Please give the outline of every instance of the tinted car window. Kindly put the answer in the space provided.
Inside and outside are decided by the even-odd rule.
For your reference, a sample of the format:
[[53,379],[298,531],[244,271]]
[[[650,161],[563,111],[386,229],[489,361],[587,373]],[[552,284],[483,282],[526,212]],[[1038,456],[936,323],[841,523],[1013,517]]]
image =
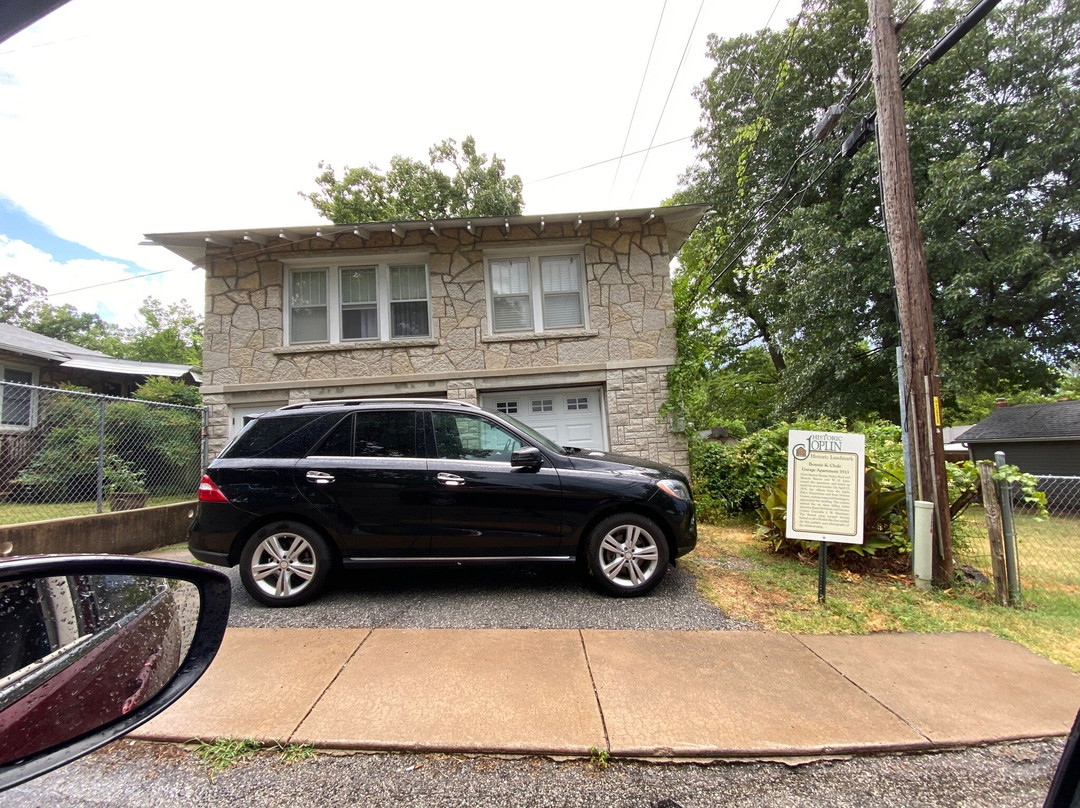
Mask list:
[[249,425],[223,453],[221,457],[234,458],[297,458],[305,456],[310,448],[330,427],[337,420],[343,417],[341,413],[316,415],[317,414],[261,418]]
[[347,457],[352,455],[353,429],[353,418],[350,416],[335,427],[323,442],[315,448],[312,454],[319,456],[336,457]]
[[392,457],[417,458],[416,415],[412,412],[374,411],[356,413],[340,424],[330,433],[325,441],[314,450],[313,454],[320,456]]
[[413,458],[417,456],[416,447],[416,419],[413,412],[391,412],[362,412],[355,415],[355,430],[354,455],[364,457],[400,457]]
[[522,446],[521,441],[497,425],[480,417],[455,413],[433,412],[436,449],[436,456],[443,459],[496,460],[509,461],[511,453]]

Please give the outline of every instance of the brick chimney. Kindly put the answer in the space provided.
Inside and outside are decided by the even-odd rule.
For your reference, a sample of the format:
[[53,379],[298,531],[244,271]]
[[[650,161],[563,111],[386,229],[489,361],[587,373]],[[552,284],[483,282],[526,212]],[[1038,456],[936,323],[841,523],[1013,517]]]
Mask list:
[[1008,407],[1008,403],[1005,397],[998,397],[996,400],[996,408],[1000,409]]

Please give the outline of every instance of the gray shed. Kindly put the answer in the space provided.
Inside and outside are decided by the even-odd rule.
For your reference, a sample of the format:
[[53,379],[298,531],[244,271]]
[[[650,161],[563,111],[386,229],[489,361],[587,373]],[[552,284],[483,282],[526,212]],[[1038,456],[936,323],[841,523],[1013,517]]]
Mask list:
[[967,444],[973,460],[993,460],[996,451],[1005,452],[1007,462],[1018,467],[1024,472],[1036,475],[1080,476],[1080,399],[1034,405],[1008,406],[1001,405],[988,416],[959,436],[957,440]]

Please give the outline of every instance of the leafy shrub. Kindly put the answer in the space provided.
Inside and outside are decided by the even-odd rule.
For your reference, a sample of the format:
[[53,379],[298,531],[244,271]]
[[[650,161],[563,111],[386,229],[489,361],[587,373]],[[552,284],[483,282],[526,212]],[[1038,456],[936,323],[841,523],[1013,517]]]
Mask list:
[[97,497],[99,452],[105,454],[106,464],[102,471],[107,478],[110,470],[128,468],[141,476],[142,488],[158,494],[187,494],[194,493],[202,463],[201,444],[202,416],[200,411],[159,406],[137,401],[108,401],[105,407],[104,447],[99,448],[100,399],[59,393],[42,398],[39,414],[43,432],[41,446],[15,479],[19,500],[27,502],[71,502],[93,500]]
[[98,453],[98,421],[97,404],[92,399],[71,395],[57,395],[43,398],[39,410],[39,421],[50,425],[41,447],[28,464],[14,480],[19,489],[18,500],[28,502],[62,502],[92,499],[96,496]]
[[[868,465],[865,471],[864,526],[864,540],[862,544],[835,544],[840,553],[861,556],[872,556],[884,551],[892,555],[908,553],[910,549],[907,527],[905,492],[902,487],[897,489],[890,475]],[[818,542],[786,538],[787,479],[783,476],[760,492],[761,507],[757,510],[758,522],[754,535],[768,542],[774,552],[783,553],[790,552],[795,553],[817,547]]]
[[106,410],[105,426],[107,450],[113,452],[133,467],[145,470],[147,483],[151,491],[162,494],[192,493],[197,482],[202,460],[201,451],[202,416],[200,412],[123,401],[110,403]]
[[189,385],[181,381],[162,377],[150,377],[133,392],[132,397],[137,400],[165,403],[195,407],[202,406],[201,394],[197,386]]
[[787,443],[789,430],[838,431],[844,428],[840,422],[823,418],[782,424],[755,432],[735,444],[724,444],[696,440],[691,444],[690,461],[695,499],[702,518],[707,520],[723,516],[754,512],[760,503],[759,492],[787,473]]

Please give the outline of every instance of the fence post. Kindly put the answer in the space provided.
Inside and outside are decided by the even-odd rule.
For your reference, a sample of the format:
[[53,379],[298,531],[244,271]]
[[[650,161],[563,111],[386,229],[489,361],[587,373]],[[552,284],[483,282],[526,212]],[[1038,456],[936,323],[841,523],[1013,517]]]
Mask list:
[[209,464],[209,407],[204,405],[202,409],[203,426],[202,445],[202,450],[203,458],[202,469],[205,471]]
[[995,588],[995,602],[1001,606],[1008,606],[1008,590],[1007,575],[1004,558],[1001,513],[997,490],[993,480],[993,465],[988,461],[978,462],[983,501],[987,523]]
[[105,427],[105,400],[100,398],[99,402],[98,447],[98,456],[96,480],[96,507],[99,514],[103,512],[104,476]]
[[[997,483],[1001,503],[1004,538],[1004,552],[1008,578],[1009,598],[1011,605],[1019,607],[1021,600],[1021,591],[1016,550],[1016,536],[1012,500],[1012,492],[1011,487],[1007,481],[1002,480]],[[1005,453],[998,450],[995,454],[995,464],[998,469],[1006,465]]]

